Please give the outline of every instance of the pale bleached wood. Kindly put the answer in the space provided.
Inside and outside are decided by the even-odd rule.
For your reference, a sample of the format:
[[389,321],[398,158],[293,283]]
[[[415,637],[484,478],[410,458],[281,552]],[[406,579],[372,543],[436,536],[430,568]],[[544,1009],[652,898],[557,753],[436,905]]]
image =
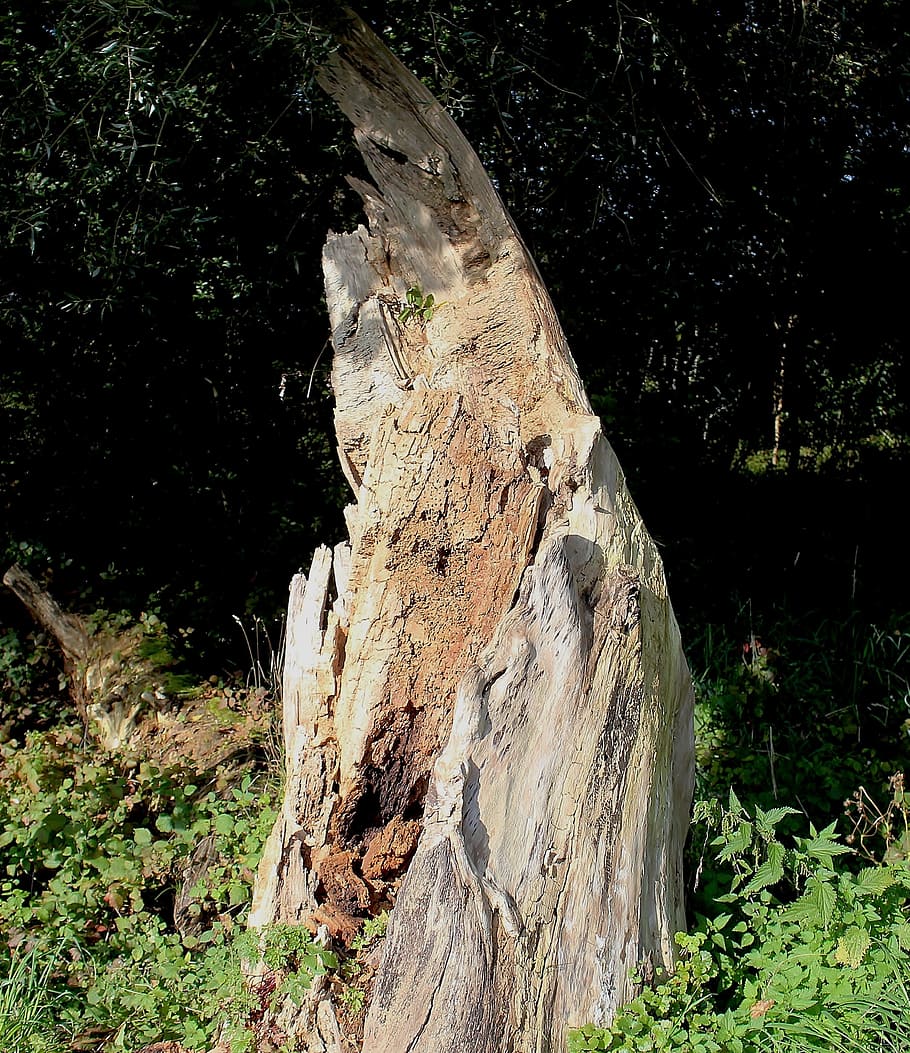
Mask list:
[[316,877],[312,868],[309,846],[317,836],[325,836],[333,800],[319,731],[329,717],[341,661],[342,633],[338,615],[328,607],[333,565],[332,552],[323,545],[315,552],[309,575],[295,574],[290,586],[283,677],[283,732],[285,751],[285,789],[280,813],[267,841],[259,867],[248,924],[255,928],[278,922],[299,922],[310,916],[315,907]]
[[331,638],[333,623],[325,625],[333,560],[332,553],[326,546],[320,546],[314,555],[309,575],[298,574],[292,579],[289,599],[282,693],[286,757],[291,757],[295,748],[295,740],[300,728],[312,726],[326,698],[334,694],[333,652],[324,653],[323,645],[327,634]]
[[[661,699],[646,685],[647,668],[663,667],[685,691],[685,673],[671,647],[652,662],[643,662],[641,605],[653,604],[634,569],[620,566],[600,580],[596,596],[585,597],[570,559],[575,544],[565,535],[543,544],[524,578],[520,596],[478,664],[462,678],[450,739],[434,770],[423,835],[399,897],[367,1025],[364,1052],[462,1050],[468,1034],[476,1050],[562,1049],[566,1026],[607,1021],[632,991],[628,971],[650,952],[652,965],[671,961],[670,935],[682,921],[681,857],[691,770],[670,768],[671,750],[654,750],[654,736],[686,745],[686,696]],[[672,835],[674,844],[654,837],[655,819]]]
[[[304,920],[345,940],[360,919],[389,901],[396,902],[363,1038],[363,1053],[564,1050],[567,1026],[606,1021],[632,992],[630,970],[673,963],[672,933],[683,925],[681,860],[692,790],[692,694],[658,553],[628,493],[622,471],[594,416],[539,273],[474,153],[443,109],[354,15],[336,26],[337,47],[320,80],[350,119],[372,181],[350,180],[362,197],[370,228],[328,237],[323,262],[334,346],[333,377],[339,458],[357,500],[345,513],[351,547],[336,548],[334,584],[311,609],[298,637],[309,641],[286,703],[289,778],[285,806],[260,875],[254,921]],[[427,320],[403,320],[399,314],[414,286],[442,303]]]

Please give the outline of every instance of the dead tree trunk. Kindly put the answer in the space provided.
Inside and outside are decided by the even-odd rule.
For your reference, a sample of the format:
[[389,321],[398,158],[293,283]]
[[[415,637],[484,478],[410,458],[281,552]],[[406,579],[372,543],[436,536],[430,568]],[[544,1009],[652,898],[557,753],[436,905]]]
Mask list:
[[52,638],[62,653],[71,696],[89,734],[104,748],[115,751],[125,747],[136,726],[137,718],[143,706],[156,701],[158,688],[155,665],[143,656],[141,646],[145,636],[143,628],[134,626],[117,633],[109,631],[91,631],[83,619],[62,609],[48,592],[42,589],[30,574],[18,565],[13,565],[4,573],[3,582],[25,606],[31,616]]
[[[316,553],[310,573],[292,582],[284,702],[288,790],[262,864],[251,923],[306,922],[342,936],[388,901],[394,910],[363,1036],[363,1053],[564,1051],[566,1027],[607,1019],[633,993],[628,973],[640,963],[671,964],[673,933],[683,926],[681,858],[692,794],[692,690],[658,554],[628,493],[622,471],[592,411],[539,272],[475,154],[442,107],[354,15],[344,19],[320,81],[349,118],[373,183],[350,179],[363,200],[370,228],[328,238],[323,259],[334,350],[333,380],[339,457],[357,500],[346,512],[350,541]],[[326,1003],[305,1022],[311,1050],[338,1048]]]

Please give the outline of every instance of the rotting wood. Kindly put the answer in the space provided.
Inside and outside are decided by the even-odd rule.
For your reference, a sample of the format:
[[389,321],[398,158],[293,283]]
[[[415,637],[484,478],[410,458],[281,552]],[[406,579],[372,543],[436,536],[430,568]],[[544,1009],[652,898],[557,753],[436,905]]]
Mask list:
[[88,647],[88,637],[81,619],[63,611],[50,594],[41,588],[31,575],[17,564],[13,564],[4,574],[3,582],[25,606],[31,616],[57,643],[66,658],[73,663],[85,658]]
[[62,653],[71,696],[89,734],[105,748],[114,752],[125,747],[135,729],[141,710],[158,702],[157,669],[139,653],[146,631],[137,625],[118,633],[107,631],[90,631],[83,619],[62,609],[48,592],[40,587],[31,575],[19,565],[12,565],[5,574],[2,581],[24,605],[32,617],[53,639]]
[[[350,180],[363,199],[370,228],[328,237],[323,260],[335,358],[332,372],[340,462],[357,498],[346,514],[350,542],[317,552],[310,574],[292,585],[285,685],[286,797],[261,866],[251,922],[302,921],[346,940],[365,916],[395,902],[363,1039],[363,1053],[564,1050],[567,1026],[606,1021],[633,990],[628,974],[637,964],[671,965],[673,932],[683,926],[682,857],[692,790],[692,693],[660,559],[628,492],[620,466],[592,411],[540,275],[471,147],[427,89],[403,68],[357,17],[347,13],[336,30],[337,46],[319,80],[352,122],[371,180]],[[444,305],[427,318],[393,324],[414,287]]]

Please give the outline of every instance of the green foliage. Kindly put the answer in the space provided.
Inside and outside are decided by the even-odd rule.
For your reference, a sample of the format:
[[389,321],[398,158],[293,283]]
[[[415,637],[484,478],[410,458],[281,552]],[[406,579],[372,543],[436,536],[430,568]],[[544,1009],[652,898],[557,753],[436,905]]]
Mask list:
[[[44,978],[57,993],[57,1017],[75,1030],[98,1026],[114,1035],[108,1048],[129,1050],[160,1037],[176,1038],[193,1049],[205,1047],[223,1011],[228,988],[241,1019],[245,996],[239,963],[250,948],[235,939],[246,910],[261,848],[274,817],[274,790],[247,774],[236,784],[202,791],[180,767],[164,771],[146,763],[121,768],[83,748],[80,735],[60,732],[30,735],[20,751],[5,746],[0,777],[0,844],[4,865],[0,887],[0,936],[20,946],[37,938],[70,949]],[[215,860],[194,887],[192,915],[209,923],[199,937],[174,931],[170,911],[175,886],[194,846],[205,836],[212,837]],[[301,954],[301,970],[311,962]]]
[[[60,667],[59,658],[46,633],[29,625],[23,628],[18,620],[8,625],[3,624],[2,606],[0,606],[0,742],[19,736],[26,730],[51,726],[73,714],[73,707],[66,694],[67,680]],[[49,557],[43,546],[25,541],[14,541],[10,539],[2,550],[3,567],[13,564],[30,567],[39,578],[47,573]],[[7,590],[0,588],[0,595]]]
[[731,786],[744,789],[755,802],[772,809],[779,801],[797,802],[811,815],[834,818],[857,786],[882,784],[903,763],[910,716],[910,627],[905,617],[893,617],[878,627],[856,614],[843,620],[782,617],[767,619],[760,632],[745,623],[740,636],[707,627],[689,652],[696,683],[697,796],[724,795]]
[[[876,542],[901,528],[888,478],[907,458],[908,405],[901,296],[907,277],[908,171],[907,29],[900,4],[801,5],[790,15],[771,4],[723,9],[651,1],[634,10],[604,4],[592,18],[568,8],[517,1],[506,20],[493,0],[447,5],[365,0],[363,14],[455,113],[541,265],[583,377],[651,525],[665,540],[678,598],[727,595],[733,564],[747,586],[811,596],[837,577],[816,566],[799,588],[811,545],[844,570],[861,544],[867,590],[890,596],[906,594],[906,572]],[[325,56],[325,40],[309,22],[310,4],[227,2],[220,6],[112,0],[91,9],[73,0],[17,0],[0,17],[0,152],[6,176],[0,189],[0,340],[11,349],[0,396],[0,500],[11,532],[74,559],[65,584],[75,592],[113,564],[103,599],[109,606],[154,604],[174,624],[198,624],[213,643],[230,612],[281,607],[288,572],[323,534],[342,530],[343,485],[335,464],[318,257],[326,229],[350,229],[359,207],[340,187],[352,165],[347,130],[312,84],[312,64]],[[775,395],[782,396],[783,449],[773,487],[754,490],[729,471],[770,449]],[[783,485],[808,462],[832,483],[817,530]],[[426,321],[426,295],[403,306],[407,320]],[[845,496],[844,482],[860,479],[861,492]]]
[[[659,460],[645,462],[666,482],[668,458],[682,457],[689,482],[694,461],[705,456],[727,467],[741,442],[745,454],[771,446],[773,399],[781,367],[785,367],[783,428],[794,471],[800,450],[854,451],[864,435],[907,434],[899,313],[887,299],[907,276],[895,231],[907,224],[906,190],[897,190],[893,174],[906,171],[907,96],[891,90],[907,71],[906,26],[899,3],[781,8],[770,5],[708,7],[651,1],[630,11],[608,4],[584,19],[566,9],[519,3],[503,21],[490,0],[443,11],[431,4],[428,12],[433,47],[425,48],[391,19],[396,45],[455,112],[524,233],[529,235],[589,385],[637,461],[644,443]],[[408,3],[394,5],[402,23],[415,24]],[[867,322],[848,315],[858,302],[868,306]],[[604,357],[601,334],[610,332],[611,353]],[[874,259],[873,240],[885,255]]]
[[360,932],[351,940],[350,949],[355,952],[360,952],[368,948],[376,941],[384,937],[388,926],[389,918],[388,911],[384,910],[374,917],[365,920]]
[[[0,718],[7,733],[24,724],[35,727],[51,719],[58,720],[61,708],[69,708],[59,700],[65,694],[66,678],[58,672],[59,663],[51,648],[46,634],[41,631],[24,632],[11,628],[5,630],[0,629]],[[53,693],[51,698],[46,697],[49,688]]]
[[53,989],[52,975],[59,966],[61,945],[34,943],[25,950],[4,948],[0,953],[0,1048],[15,1053],[65,1053],[67,1035],[57,1022],[61,998]]
[[[314,978],[337,967],[337,957],[314,941],[307,929],[291,926],[276,926],[256,931],[216,923],[196,950],[188,950],[186,942],[160,924],[135,928],[129,935],[127,952],[110,962],[103,975],[88,986],[86,1010],[79,1016],[79,1024],[93,1023],[113,1030],[115,1037],[107,1048],[130,1050],[157,1039],[174,1039],[191,1049],[208,1049],[218,1028],[224,1026],[232,1052],[252,1048],[251,1027],[267,1008],[274,1008],[286,997],[299,1004]],[[262,962],[267,969],[258,980],[248,981],[244,966]]]
[[677,935],[680,957],[676,971],[620,1010],[610,1028],[585,1027],[571,1035],[570,1050],[687,1050],[702,1053],[757,1053],[764,1050],[857,1049],[904,1049],[908,1030],[910,974],[910,871],[905,862],[868,867],[855,874],[836,869],[834,861],[851,850],[839,842],[831,825],[820,832],[810,825],[809,836],[795,836],[789,845],[777,838],[777,827],[793,809],[747,812],[732,792],[726,810],[713,801],[698,804],[695,819],[706,827],[719,863],[733,870],[728,892],[717,897],[713,915],[700,918],[697,933]]
[[[219,625],[205,610],[245,610],[254,590],[281,607],[276,585],[316,539],[318,528],[340,514],[341,483],[332,474],[329,393],[321,371],[308,400],[293,381],[280,399],[281,378],[313,365],[325,338],[315,266],[300,286],[301,261],[317,259],[326,223],[338,210],[330,193],[315,225],[300,220],[322,196],[326,171],[340,185],[339,131],[326,124],[327,103],[312,88],[312,62],[325,55],[324,37],[310,25],[305,5],[226,3],[216,12],[199,5],[116,0],[92,7],[63,0],[8,4],[0,18],[0,149],[7,177],[0,189],[1,340],[10,353],[0,403],[0,423],[9,439],[0,449],[0,476],[4,521],[17,536],[33,539],[74,562],[61,584],[76,591],[111,566],[114,574],[99,591],[107,607],[151,605],[175,624]],[[298,514],[309,502],[287,503],[287,492],[321,474],[319,513]],[[222,574],[229,560],[237,576]]]
[[399,313],[398,320],[406,323],[413,320],[424,322],[430,321],[435,313],[445,303],[436,303],[433,294],[424,295],[419,287],[415,286],[407,289],[406,304]]
[[706,937],[700,933],[690,936],[680,933],[677,937],[680,954],[675,973],[655,988],[646,988],[638,998],[620,1010],[609,1029],[589,1025],[569,1033],[569,1052],[612,1050],[690,1050],[694,1053],[717,1053],[728,1048],[739,1053],[734,1040],[735,1028],[728,1020],[721,1023],[711,1011],[705,991],[710,981],[716,977],[717,969],[711,954],[702,948]]
[[301,1003],[302,995],[309,987],[313,978],[338,968],[339,962],[337,956],[324,946],[317,942],[305,927],[290,925],[274,925],[248,935],[258,954],[267,967],[284,978],[276,990],[275,1001],[279,1002],[285,993],[296,1005]]
[[[904,881],[867,893],[839,871],[828,820],[846,795],[856,793],[857,845],[901,868],[908,846],[902,796],[876,810],[855,787],[876,784],[906,747],[908,625],[840,616],[848,603],[905,601],[907,570],[884,540],[904,529],[893,480],[906,465],[909,402],[902,291],[906,288],[910,176],[907,25],[900,4],[708,6],[658,2],[573,15],[570,5],[511,4],[508,20],[492,0],[446,6],[365,0],[364,13],[457,115],[541,265],[593,401],[618,447],[648,521],[664,539],[682,618],[695,625],[710,596],[783,594],[827,610],[821,629],[790,622],[765,631],[766,652],[756,653],[753,631],[706,643],[698,700],[700,792],[711,797],[735,785],[764,811],[728,811],[718,848],[736,889],[727,920],[683,940],[680,971],[628,1013],[644,1049],[660,1030],[698,1050],[773,1038],[794,998],[789,988],[741,1033],[745,984],[784,985],[769,962],[746,960],[768,941],[784,974],[799,946],[815,977],[822,945],[848,1030],[862,999],[836,983],[850,969],[861,975],[892,932]],[[104,2],[43,1],[10,3],[0,17],[0,216],[0,343],[11,350],[0,395],[0,509],[25,558],[57,560],[62,591],[87,602],[85,581],[103,581],[108,605],[166,611],[171,624],[218,626],[258,594],[282,606],[289,567],[342,517],[322,348],[326,329],[316,260],[327,228],[350,229],[359,210],[338,188],[350,166],[345,130],[309,80],[325,48],[300,4]],[[189,775],[144,769],[114,772],[66,739],[47,735],[6,756],[0,782],[3,937],[26,940],[45,932],[71,940],[65,961],[69,1019],[111,1026],[119,1049],[167,1033],[202,1046],[220,984],[240,975],[236,942],[251,870],[262,829],[234,796],[191,789]],[[48,718],[34,691],[49,669],[43,640],[0,628],[0,685],[7,735]],[[167,915],[179,866],[204,830],[219,839],[220,861],[195,889],[202,934],[180,939]],[[797,802],[825,828],[789,849],[775,832],[795,819],[778,801]],[[412,286],[399,320],[424,324],[441,305]],[[777,470],[767,471],[777,397],[783,444]],[[290,974],[310,967],[321,952],[299,948],[283,960]],[[900,983],[880,989],[875,1005],[898,1005],[906,974],[893,970]],[[798,1026],[843,1026],[821,1007]],[[721,877],[713,862],[704,867],[702,890],[714,892]],[[227,998],[242,1014],[251,1008],[240,984]],[[165,660],[152,633],[147,657]]]
[[175,653],[175,641],[184,641],[193,633],[193,629],[178,629],[175,635],[169,632],[168,626],[154,611],[142,610],[136,619],[128,609],[114,612],[101,608],[85,616],[83,621],[89,635],[115,639],[125,672],[125,684],[148,687],[151,681],[159,694],[173,700],[198,694],[199,686],[195,677],[190,674],[177,671],[178,659]]
[[364,959],[375,943],[385,936],[389,920],[389,913],[384,909],[379,915],[365,920],[359,932],[351,939],[347,953],[340,961],[338,970],[339,998],[347,1013],[356,1017],[366,1008],[366,992],[361,979],[364,968]]

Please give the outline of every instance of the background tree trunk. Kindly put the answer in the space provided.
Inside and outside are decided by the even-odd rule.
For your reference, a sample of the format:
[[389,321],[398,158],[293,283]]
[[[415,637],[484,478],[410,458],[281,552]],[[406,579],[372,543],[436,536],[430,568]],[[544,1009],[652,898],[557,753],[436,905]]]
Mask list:
[[135,729],[140,710],[156,703],[161,697],[154,662],[143,655],[141,646],[146,634],[141,626],[129,626],[119,632],[93,629],[79,616],[63,610],[24,568],[14,563],[4,574],[3,582],[23,604],[31,616],[54,641],[62,653],[70,694],[87,731],[103,748],[114,751],[125,747]]
[[[357,500],[346,512],[350,541],[316,553],[309,573],[292,581],[284,694],[287,791],[261,866],[251,923],[304,922],[344,939],[371,913],[395,903],[361,1045],[365,1052],[564,1050],[566,1027],[605,1020],[633,993],[628,972],[641,963],[670,965],[673,933],[683,926],[682,853],[693,786],[692,692],[659,556],[627,491],[620,467],[593,414],[540,275],[474,152],[436,100],[355,16],[345,16],[320,81],[351,121],[372,182],[349,180],[363,198],[370,228],[328,237],[323,260],[335,356],[333,370],[339,457]],[[309,1029],[311,1050],[337,1048],[339,1037],[320,993],[292,1028]]]

